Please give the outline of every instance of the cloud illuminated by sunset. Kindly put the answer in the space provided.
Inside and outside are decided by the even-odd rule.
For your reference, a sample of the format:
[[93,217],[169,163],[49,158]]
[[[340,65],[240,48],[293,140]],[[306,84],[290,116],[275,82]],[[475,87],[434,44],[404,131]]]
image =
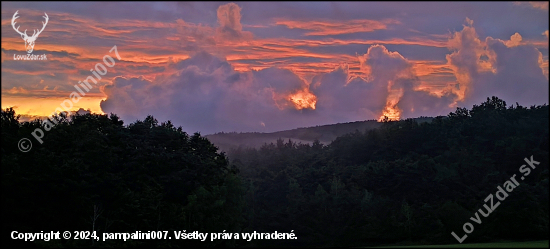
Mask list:
[[385,20],[381,21],[369,20],[352,20],[343,22],[335,21],[306,21],[284,20],[279,20],[275,22],[278,25],[283,25],[291,29],[296,29],[309,30],[305,35],[310,36],[320,36],[337,35],[354,33],[367,32],[371,32],[377,30],[387,29],[387,24],[397,24],[400,22],[393,20]]
[[[91,75],[90,70],[116,44],[122,58],[73,109],[81,108],[96,113],[116,113],[128,123],[151,114],[160,120],[170,120],[191,132],[211,133],[221,131],[273,131],[307,126],[381,118],[385,115],[395,119],[411,117],[445,115],[459,106],[470,106],[494,95],[508,102],[527,105],[548,103],[548,2],[519,3],[507,2],[491,3],[445,2],[433,3],[363,2],[278,3],[266,2],[219,3],[209,2],[92,2],[36,3],[2,2],[2,108],[15,106],[16,112],[32,117],[50,115],[75,89],[73,85]],[[49,23],[37,39],[33,54],[47,54],[47,61],[15,61],[14,54],[26,54],[24,42],[11,26],[12,17],[16,10],[20,18],[16,20],[22,31],[40,28],[43,14],[48,13]]]

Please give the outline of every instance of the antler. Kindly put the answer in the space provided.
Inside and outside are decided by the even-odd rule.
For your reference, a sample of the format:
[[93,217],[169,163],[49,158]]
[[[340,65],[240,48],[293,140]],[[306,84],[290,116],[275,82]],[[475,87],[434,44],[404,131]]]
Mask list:
[[15,15],[19,14],[18,13],[18,9],[13,16],[12,19],[11,23],[13,28],[14,28],[14,30],[22,36],[28,36],[26,35],[26,31],[25,29],[25,33],[20,32],[18,29],[20,27],[19,25],[16,29],[15,24],[16,24],[15,20],[20,17]]
[[32,37],[36,37],[43,31],[47,24],[49,19],[48,15],[45,12],[45,16],[43,16],[45,19],[45,23],[43,22],[42,21],[43,25],[43,26],[41,30],[37,33],[36,34],[36,30],[34,30],[33,35]]

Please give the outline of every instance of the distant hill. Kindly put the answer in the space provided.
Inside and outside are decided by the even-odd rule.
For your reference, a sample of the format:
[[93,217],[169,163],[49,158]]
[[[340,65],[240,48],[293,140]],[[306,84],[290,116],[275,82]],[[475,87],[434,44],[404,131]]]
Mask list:
[[[205,136],[207,138],[222,151],[228,152],[231,148],[246,147],[258,148],[267,143],[276,143],[277,139],[282,139],[286,141],[290,139],[295,142],[307,143],[311,143],[317,140],[326,145],[331,143],[335,138],[346,134],[354,132],[357,130],[362,132],[380,127],[381,123],[375,120],[369,120],[365,121],[360,121],[334,124],[288,130],[269,133],[250,132],[246,133],[238,133],[234,132],[230,133],[218,133]],[[418,123],[429,122],[434,118],[429,117],[414,118]]]

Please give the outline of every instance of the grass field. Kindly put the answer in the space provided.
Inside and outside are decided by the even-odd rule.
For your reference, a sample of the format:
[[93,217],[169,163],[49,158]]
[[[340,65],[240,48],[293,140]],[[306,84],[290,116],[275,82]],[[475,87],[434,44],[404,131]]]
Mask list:
[[461,244],[437,245],[429,245],[407,246],[391,246],[375,247],[378,248],[549,248],[549,240],[544,240],[542,241],[537,241],[515,242],[509,242],[487,243],[467,243]]

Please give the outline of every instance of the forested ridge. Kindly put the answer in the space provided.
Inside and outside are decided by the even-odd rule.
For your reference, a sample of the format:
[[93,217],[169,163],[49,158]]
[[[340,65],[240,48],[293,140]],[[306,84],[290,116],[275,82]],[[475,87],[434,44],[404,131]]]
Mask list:
[[[376,120],[364,120],[366,121],[361,121],[342,123],[295,129],[269,133],[249,132],[240,132],[242,133],[232,132],[227,133],[223,132],[205,136],[222,151],[227,152],[233,149],[244,148],[248,147],[255,148],[259,148],[265,144],[275,143],[279,139],[290,139],[295,142],[302,143],[311,143],[317,140],[322,143],[328,144],[329,143],[338,137],[358,130],[364,131],[380,127],[381,123]],[[419,119],[415,119],[421,122],[428,118],[423,118]]]
[[[16,143],[41,125],[40,121],[20,122],[13,109],[2,110],[2,222],[3,244],[20,246],[123,247],[149,246],[158,247],[197,245],[202,246],[369,246],[398,243],[407,244],[458,244],[451,231],[464,236],[463,225],[483,206],[488,195],[493,194],[515,174],[520,183],[488,217],[481,216],[481,224],[474,223],[475,230],[469,234],[465,243],[507,240],[548,240],[548,163],[549,142],[548,105],[524,107],[517,104],[509,106],[502,100],[493,97],[471,109],[460,108],[444,117],[436,117],[430,122],[418,123],[412,119],[385,122],[377,129],[358,131],[339,137],[329,144],[303,144],[284,139],[256,148],[238,148],[224,154],[200,134],[189,135],[169,122],[160,123],[152,117],[126,125],[115,115],[85,114],[70,117],[58,116],[58,124],[44,135],[43,145],[34,141],[32,151],[21,153]],[[89,231],[93,229],[99,232],[127,232],[161,230],[172,231],[227,232],[235,233],[258,232],[295,232],[296,240],[171,240],[111,240],[105,241],[65,240],[25,242],[9,239],[11,231],[27,232],[54,231]],[[527,175],[518,170],[531,157],[541,163]]]

